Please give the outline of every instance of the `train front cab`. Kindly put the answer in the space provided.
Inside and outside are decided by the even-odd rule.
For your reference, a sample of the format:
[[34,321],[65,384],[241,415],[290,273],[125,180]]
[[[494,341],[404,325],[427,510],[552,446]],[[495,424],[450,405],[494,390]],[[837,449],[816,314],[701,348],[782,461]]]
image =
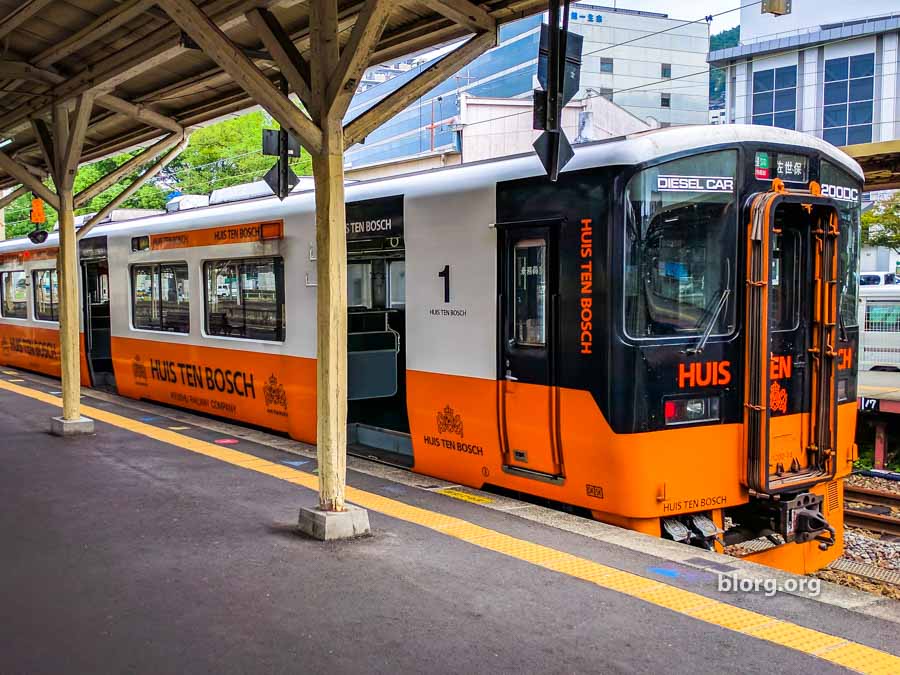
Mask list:
[[[805,573],[825,566],[842,552],[842,483],[855,457],[855,381],[858,333],[856,321],[859,179],[815,153],[796,147],[743,146],[715,149],[630,169],[599,169],[564,175],[554,187],[541,180],[514,181],[498,187],[499,304],[498,411],[504,478],[486,481],[588,508],[598,520],[704,547],[723,547],[774,566]],[[759,163],[773,168],[760,177]],[[523,477],[534,485],[523,490]]]

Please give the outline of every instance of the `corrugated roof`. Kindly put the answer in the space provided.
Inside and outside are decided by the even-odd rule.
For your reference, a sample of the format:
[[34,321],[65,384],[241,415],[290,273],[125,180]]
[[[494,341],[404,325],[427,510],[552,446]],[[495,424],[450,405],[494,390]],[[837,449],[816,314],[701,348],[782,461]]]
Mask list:
[[[87,90],[105,93],[175,120],[183,127],[199,125],[251,108],[255,103],[214,63],[200,51],[182,46],[181,31],[152,0],[0,0],[0,39],[5,47],[0,58],[0,139],[12,139],[2,150],[26,165],[46,169],[28,118],[47,117],[53,105],[71,101]],[[280,75],[244,15],[248,10],[261,7],[271,11],[304,55],[309,49],[309,6],[307,0],[194,0],[234,42],[247,49],[260,52],[253,61],[274,82]],[[371,62],[376,64],[468,35],[468,29],[435,12],[418,0],[395,2],[388,23]],[[160,129],[125,115],[95,105],[84,146],[83,161],[89,161],[148,142],[163,135]],[[501,24],[545,9],[546,0],[487,0],[480,4]],[[364,1],[338,1],[340,38],[347,40]],[[16,181],[0,172],[0,188],[15,185]]]

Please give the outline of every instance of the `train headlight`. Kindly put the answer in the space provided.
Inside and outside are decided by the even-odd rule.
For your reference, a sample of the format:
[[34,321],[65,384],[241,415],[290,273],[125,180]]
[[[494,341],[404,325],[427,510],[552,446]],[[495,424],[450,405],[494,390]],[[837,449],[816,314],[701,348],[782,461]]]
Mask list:
[[718,396],[713,397],[668,399],[664,403],[665,425],[675,425],[702,422],[718,421],[720,417],[720,400]]

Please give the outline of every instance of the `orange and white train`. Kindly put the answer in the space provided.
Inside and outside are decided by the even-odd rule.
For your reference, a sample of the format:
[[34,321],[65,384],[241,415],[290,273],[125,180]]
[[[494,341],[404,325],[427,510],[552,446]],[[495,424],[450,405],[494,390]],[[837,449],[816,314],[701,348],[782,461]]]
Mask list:
[[[557,183],[548,182],[536,157],[520,156],[347,185],[350,450],[469,486],[499,488],[577,507],[603,521],[708,548],[739,543],[756,560],[800,572],[823,567],[842,552],[842,482],[855,458],[858,236],[862,174],[856,162],[823,141],[794,132],[757,126],[728,125],[666,129],[581,146]],[[260,198],[98,226],[81,243],[82,381],[146,399],[275,430],[315,443],[316,265],[314,195],[299,191],[286,199]],[[54,236],[40,247],[21,239],[0,244],[0,362],[8,366],[59,375]]]

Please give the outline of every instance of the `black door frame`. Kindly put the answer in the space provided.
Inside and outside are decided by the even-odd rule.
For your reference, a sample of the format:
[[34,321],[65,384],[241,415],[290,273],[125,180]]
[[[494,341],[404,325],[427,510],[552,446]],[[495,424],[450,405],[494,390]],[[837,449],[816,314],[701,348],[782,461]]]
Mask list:
[[[545,301],[546,320],[545,337],[545,378],[534,378],[527,375],[520,381],[527,383],[543,385],[555,390],[558,385],[559,303],[560,265],[559,245],[560,233],[566,217],[504,222],[497,222],[498,284],[496,328],[497,334],[498,425],[501,449],[505,457],[510,450],[506,425],[506,412],[502,382],[508,378],[506,362],[511,346],[509,341],[515,337],[513,298],[514,281],[509,273],[514,266],[512,242],[532,236],[536,238],[543,237],[547,244],[547,291]],[[559,400],[555,397],[550,431],[562,472],[562,448],[559,424]],[[510,465],[504,461],[504,471],[555,483],[564,482],[564,477],[533,471]]]

